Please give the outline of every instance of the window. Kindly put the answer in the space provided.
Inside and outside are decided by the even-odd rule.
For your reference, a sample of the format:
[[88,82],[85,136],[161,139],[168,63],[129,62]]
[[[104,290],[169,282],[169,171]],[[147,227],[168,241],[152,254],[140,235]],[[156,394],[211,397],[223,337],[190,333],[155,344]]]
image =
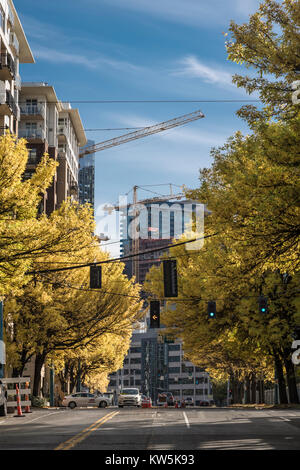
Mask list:
[[33,114],[33,115],[37,114],[37,99],[26,99],[26,110],[27,114]]
[[140,364],[141,362],[141,358],[131,358],[131,364]]
[[33,172],[28,170],[29,171],[25,171],[23,174],[23,179],[26,180],[31,179],[31,178],[33,174]]
[[169,374],[180,374],[180,367],[169,367],[168,372],[169,370]]
[[169,362],[180,362],[180,356],[169,356]]
[[35,164],[37,161],[37,149],[35,148],[31,149],[29,149],[28,164]]
[[37,123],[35,122],[26,122],[26,137],[30,138],[31,137],[36,137],[37,133]]
[[[131,347],[130,349],[130,353],[141,353],[141,347]],[[88,188],[89,188],[89,185],[84,185]]]
[[3,9],[1,5],[0,8],[0,25],[4,33],[5,33],[5,14]]
[[169,351],[180,351],[180,344],[169,344]]

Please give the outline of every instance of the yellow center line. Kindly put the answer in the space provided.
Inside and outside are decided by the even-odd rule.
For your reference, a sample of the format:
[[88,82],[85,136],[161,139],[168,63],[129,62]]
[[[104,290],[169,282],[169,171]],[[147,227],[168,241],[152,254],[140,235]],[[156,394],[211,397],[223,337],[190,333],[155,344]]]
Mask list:
[[108,414],[101,418],[91,425],[83,430],[79,433],[66,441],[62,443],[57,447],[53,450],[68,450],[76,445],[83,440],[94,431],[96,430],[103,424],[107,421],[111,419],[118,414],[119,414],[119,411],[115,411]]

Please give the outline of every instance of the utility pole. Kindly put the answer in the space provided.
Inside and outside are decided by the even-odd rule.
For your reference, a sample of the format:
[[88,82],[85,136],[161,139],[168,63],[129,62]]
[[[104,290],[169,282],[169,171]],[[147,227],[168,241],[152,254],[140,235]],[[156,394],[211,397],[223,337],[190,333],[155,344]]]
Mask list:
[[81,363],[79,358],[78,361],[78,366],[77,381],[77,385],[76,392],[80,392],[81,390]]
[[[133,253],[136,254],[139,252],[139,234],[137,228],[138,230],[138,217],[137,196],[137,190],[138,186],[134,186],[133,189],[133,218],[134,216],[133,223],[133,238],[132,242],[133,246]],[[132,274],[136,277],[136,282],[139,282],[139,257],[135,256],[132,261],[133,265],[133,270]]]
[[54,366],[52,362],[50,369],[50,406],[53,407],[54,407]]

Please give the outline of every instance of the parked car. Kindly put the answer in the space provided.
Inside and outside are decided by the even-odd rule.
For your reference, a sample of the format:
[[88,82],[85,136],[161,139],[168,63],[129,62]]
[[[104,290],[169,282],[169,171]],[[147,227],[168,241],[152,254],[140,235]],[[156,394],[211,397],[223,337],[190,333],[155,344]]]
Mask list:
[[144,395],[142,395],[142,407],[145,408],[151,408],[152,404],[152,400],[151,397],[148,397]]
[[0,380],[0,416],[6,416],[7,414],[7,389],[5,384]]
[[62,406],[65,406],[73,409],[77,407],[91,407],[89,406],[104,408],[110,405],[110,400],[104,396],[90,393],[86,392],[77,392],[64,397],[62,402]]
[[125,388],[127,389],[122,389],[118,396],[118,406],[121,408],[125,406],[132,406],[141,407],[142,405],[142,396],[137,388]]
[[194,406],[194,402],[192,398],[193,397],[186,397],[185,400],[185,406]]
[[99,393],[98,395],[106,397],[109,401],[111,406],[112,404],[113,406],[114,394],[113,392],[104,392],[103,394]]
[[200,406],[210,406],[210,405],[209,401],[200,401],[199,407]]
[[158,394],[157,405],[158,406],[165,406],[166,404],[169,406],[174,406],[175,402],[173,394],[170,392],[162,392]]

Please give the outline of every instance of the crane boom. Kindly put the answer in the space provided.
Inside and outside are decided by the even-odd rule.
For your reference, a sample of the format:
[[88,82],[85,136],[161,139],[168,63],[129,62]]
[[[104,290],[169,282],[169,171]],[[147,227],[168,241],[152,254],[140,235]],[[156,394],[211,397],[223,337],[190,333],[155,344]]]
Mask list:
[[86,155],[94,153],[116,146],[120,145],[124,143],[151,135],[166,130],[200,119],[205,117],[203,113],[199,109],[197,111],[151,126],[132,132],[122,135],[118,137],[101,142],[88,147],[81,151],[79,155],[80,158]]

